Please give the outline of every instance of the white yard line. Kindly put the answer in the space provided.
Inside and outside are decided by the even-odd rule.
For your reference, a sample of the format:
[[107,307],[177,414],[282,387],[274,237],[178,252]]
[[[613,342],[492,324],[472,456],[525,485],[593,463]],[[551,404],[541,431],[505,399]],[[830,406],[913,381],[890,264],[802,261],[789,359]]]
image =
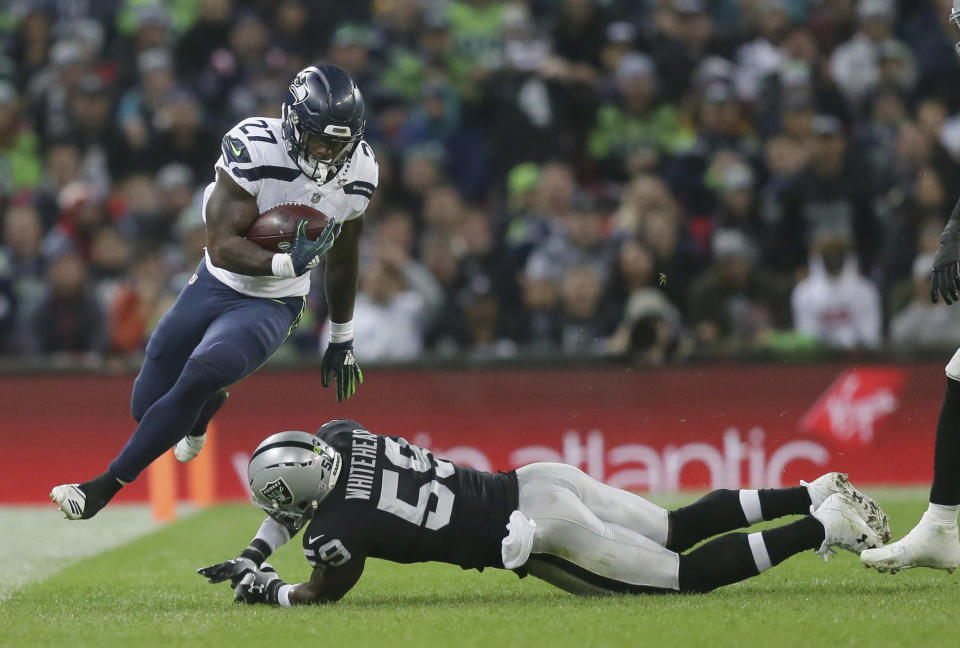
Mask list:
[[7,554],[3,577],[0,581],[0,603],[8,598],[18,589],[29,583],[43,580],[71,563],[117,546],[156,529],[162,525],[152,520],[148,506],[114,505],[99,513],[95,519],[87,521],[67,521],[53,503],[42,507],[0,506],[0,542]]

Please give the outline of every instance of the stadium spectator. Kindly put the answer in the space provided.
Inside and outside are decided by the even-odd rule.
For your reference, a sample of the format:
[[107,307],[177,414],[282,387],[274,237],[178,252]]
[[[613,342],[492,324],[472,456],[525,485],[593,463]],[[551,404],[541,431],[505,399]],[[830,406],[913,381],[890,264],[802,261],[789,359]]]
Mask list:
[[783,62],[784,55],[780,47],[786,34],[789,21],[786,0],[769,0],[757,4],[753,8],[756,24],[756,37],[738,48],[735,58],[737,65],[734,75],[734,82],[738,97],[743,101],[753,103],[759,98],[764,77],[779,70]]
[[594,268],[601,281],[606,279],[609,269],[612,253],[610,242],[606,234],[604,216],[596,205],[584,195],[576,199],[574,209],[562,217],[560,228],[532,251],[526,265],[550,267],[562,278],[571,267],[582,265],[588,265]]
[[443,169],[462,195],[477,198],[485,187],[487,170],[484,140],[474,131],[464,128],[461,123],[459,99],[451,85],[441,81],[431,81],[422,88],[422,103],[413,109],[404,128],[402,143],[403,148],[430,146],[442,151]]
[[437,282],[425,267],[408,256],[400,246],[381,240],[373,256],[365,266],[355,307],[356,336],[364,341],[363,359],[371,361],[387,361],[410,360],[416,358],[423,348],[425,333],[442,302],[443,294]]
[[851,38],[836,48],[830,61],[831,75],[854,107],[858,107],[875,84],[880,80],[881,72],[880,51],[884,43],[893,37],[893,24],[896,13],[896,7],[893,0],[861,0],[857,6],[857,31]]
[[681,329],[681,318],[679,310],[669,302],[661,291],[648,287],[634,291],[626,303],[623,319],[607,342],[606,347],[608,353],[629,359],[632,363],[643,366],[661,366],[665,363],[675,361],[689,355],[690,347]]
[[604,329],[600,314],[602,291],[601,278],[595,266],[587,265],[580,265],[567,268],[562,281],[562,301],[561,340],[560,349],[566,355],[587,357],[603,354],[605,338],[610,333]]
[[425,341],[428,347],[441,355],[450,356],[455,354],[468,343],[461,307],[463,284],[458,260],[453,251],[454,245],[453,237],[449,234],[436,230],[430,230],[422,237],[420,245],[423,262],[443,291],[443,300],[433,321],[427,331]]
[[7,198],[16,193],[32,189],[39,185],[41,181],[42,164],[40,152],[40,143],[36,135],[20,117],[20,98],[14,86],[6,81],[0,81],[0,205]]
[[560,297],[562,277],[558,270],[541,257],[539,261],[532,259],[527,264],[521,278],[521,284],[524,307],[524,320],[519,337],[520,347],[524,352],[536,356],[544,356],[556,352],[562,340],[561,324]]
[[926,252],[917,256],[913,264],[912,280],[913,298],[909,305],[892,317],[890,324],[889,342],[893,348],[910,350],[927,349],[954,349],[960,345],[960,320],[952,316],[946,304],[942,302],[934,304],[930,300],[930,277],[934,256],[934,252]]
[[771,274],[758,269],[755,263],[757,254],[755,245],[746,233],[738,229],[722,228],[714,232],[712,244],[714,263],[690,283],[688,309],[690,326],[695,329],[696,340],[703,348],[726,351],[749,350],[761,345],[766,335],[775,330],[789,328],[790,316],[785,292]]
[[[457,240],[462,247],[462,252],[459,259],[460,269],[463,279],[468,285],[472,285],[475,279],[483,286],[489,285],[488,293],[492,293],[498,301],[498,333],[502,333],[510,337],[515,337],[519,326],[519,313],[522,307],[517,278],[519,271],[516,261],[497,237],[489,217],[478,209],[469,210],[459,226]],[[481,289],[477,294],[486,294]]]
[[117,111],[117,120],[124,137],[124,144],[129,151],[124,160],[126,170],[147,170],[153,157],[148,152],[157,134],[159,124],[157,117],[167,96],[174,88],[176,80],[174,74],[172,59],[168,51],[163,49],[151,49],[137,55],[137,68],[140,81],[139,85],[128,90],[121,98]]
[[493,360],[513,357],[517,350],[516,344],[503,333],[501,300],[493,288],[493,282],[483,274],[475,274],[466,279],[466,285],[459,295],[465,338],[465,347],[471,360]]
[[604,104],[598,109],[596,122],[589,139],[589,150],[604,177],[616,180],[625,180],[637,174],[655,170],[659,165],[661,156],[673,154],[692,145],[693,135],[681,127],[677,110],[672,104],[656,102],[657,82],[653,61],[647,56],[639,53],[628,53],[621,58],[616,71],[617,101]]
[[214,51],[227,47],[229,38],[229,29],[232,16],[233,4],[232,0],[200,0],[198,4],[196,22],[178,39],[175,50],[175,58],[178,77],[187,83],[192,83],[203,70]]
[[632,237],[624,240],[620,243],[612,269],[605,286],[601,307],[600,319],[604,328],[609,331],[616,327],[623,319],[627,302],[631,295],[638,291],[656,286],[657,280],[654,270],[654,256],[651,248],[638,238]]
[[878,226],[872,204],[873,195],[869,174],[859,167],[848,147],[843,125],[836,117],[821,115],[814,120],[811,156],[806,167],[785,183],[779,197],[780,220],[777,224],[773,243],[776,253],[770,257],[779,259],[777,268],[789,271],[801,267],[805,264],[813,233],[824,226],[833,224],[855,232],[862,267],[868,267],[873,259]]
[[57,256],[50,263],[47,275],[48,288],[45,295],[26,316],[22,336],[25,351],[30,355],[47,354],[76,354],[87,355],[100,353],[106,349],[108,333],[103,309],[89,283],[83,259],[77,253],[68,251]]
[[150,168],[154,172],[166,165],[175,163],[188,166],[193,178],[204,181],[213,179],[212,168],[219,154],[220,138],[209,130],[203,123],[200,104],[192,93],[181,91],[174,91],[164,98],[155,117],[158,128],[152,140],[150,150]]
[[881,343],[882,317],[879,292],[875,286],[858,272],[852,233],[840,223],[822,224],[814,236],[808,277],[799,282],[794,289],[791,298],[794,327],[797,331],[811,336],[825,346],[840,349],[873,348]]
[[4,244],[0,249],[0,353],[16,353],[22,351],[20,332],[23,328],[24,313],[33,305],[39,301],[45,289],[44,280],[46,269],[46,259],[43,253],[41,221],[37,210],[28,204],[12,206],[6,210],[3,231]]
[[122,137],[115,128],[113,110],[113,88],[97,74],[88,74],[82,81],[71,99],[71,122],[69,138],[77,143],[81,159],[81,173],[93,186],[96,194],[106,196],[110,191],[112,178],[121,175],[130,163],[126,158],[127,151],[123,144]]
[[507,246],[515,256],[518,264],[524,264],[534,248],[554,234],[561,219],[570,212],[576,187],[572,166],[554,162],[540,167],[533,163],[525,163],[514,168],[508,177],[511,203],[508,207],[509,220],[505,236]]

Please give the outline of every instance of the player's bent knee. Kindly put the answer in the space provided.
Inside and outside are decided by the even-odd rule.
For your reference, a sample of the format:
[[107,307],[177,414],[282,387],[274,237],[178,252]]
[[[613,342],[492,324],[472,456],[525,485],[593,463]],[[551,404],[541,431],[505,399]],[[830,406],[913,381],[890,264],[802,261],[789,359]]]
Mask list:
[[143,371],[135,381],[131,396],[130,409],[132,415],[136,422],[139,424],[149,408],[163,395],[162,391],[151,387],[149,379],[144,377]]
[[232,345],[224,344],[216,344],[208,351],[191,357],[187,362],[177,384],[178,388],[190,390],[206,398],[235,382],[244,376],[246,372],[246,357],[240,349]]

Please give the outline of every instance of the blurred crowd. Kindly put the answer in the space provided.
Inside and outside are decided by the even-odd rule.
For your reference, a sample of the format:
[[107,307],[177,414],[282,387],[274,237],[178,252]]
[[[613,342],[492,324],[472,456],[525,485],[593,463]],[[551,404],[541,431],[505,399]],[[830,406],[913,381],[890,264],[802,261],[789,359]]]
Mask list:
[[[355,78],[367,101],[367,136],[380,161],[380,185],[367,216],[355,323],[360,361],[401,361],[425,357],[626,357],[649,365],[675,361],[697,354],[789,354],[819,349],[954,348],[960,345],[960,314],[929,302],[929,273],[941,230],[960,190],[960,60],[952,47],[960,34],[948,21],[952,0],[197,0],[6,0],[0,10],[0,354],[9,357],[134,358],[201,258],[205,239],[199,201],[228,128],[249,115],[276,117],[293,73],[318,60],[341,66]],[[307,314],[282,354],[313,359],[326,342],[322,282],[315,280]]]

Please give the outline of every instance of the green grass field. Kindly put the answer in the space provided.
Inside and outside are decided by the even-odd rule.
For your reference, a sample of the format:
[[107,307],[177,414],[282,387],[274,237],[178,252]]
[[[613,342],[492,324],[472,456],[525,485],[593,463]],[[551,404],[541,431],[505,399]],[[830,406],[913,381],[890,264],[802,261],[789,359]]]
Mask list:
[[[917,569],[892,576],[866,571],[853,554],[843,553],[825,564],[809,551],[758,577],[707,595],[586,598],[573,597],[532,578],[520,580],[513,573],[491,570],[482,574],[437,564],[404,566],[371,560],[358,586],[335,606],[287,609],[234,605],[228,585],[210,585],[194,573],[196,568],[234,556],[253,534],[263,516],[254,507],[237,505],[203,511],[105,553],[76,562],[43,581],[26,585],[0,604],[0,646],[57,647],[242,646],[444,646],[658,646],[804,646],[909,646],[956,645],[956,619],[960,604],[960,574]],[[876,492],[891,516],[895,538],[912,527],[925,507],[925,493],[913,490]],[[285,581],[301,581],[310,573],[297,540],[280,551],[272,561]]]

